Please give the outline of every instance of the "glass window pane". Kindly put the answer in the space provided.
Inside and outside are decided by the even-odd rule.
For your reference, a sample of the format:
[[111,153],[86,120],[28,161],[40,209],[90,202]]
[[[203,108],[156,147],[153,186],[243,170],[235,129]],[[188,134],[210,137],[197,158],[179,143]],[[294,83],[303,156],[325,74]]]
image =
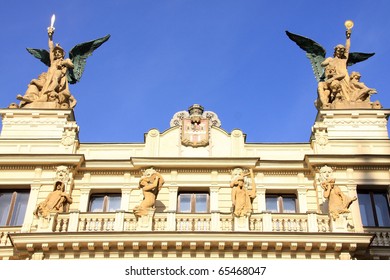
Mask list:
[[104,197],[102,196],[92,196],[90,200],[90,207],[89,211],[94,212],[101,212],[103,211],[103,207]]
[[15,226],[19,226],[23,224],[24,218],[26,213],[27,205],[29,197],[29,193],[25,192],[19,192],[17,194],[15,203],[12,216],[10,223],[10,225]]
[[189,213],[191,212],[191,194],[180,194],[179,197],[179,204],[180,208],[179,210],[180,212]]
[[10,204],[12,196],[12,193],[10,192],[6,192],[4,193],[0,193],[0,226],[4,226],[6,225],[9,212]]
[[296,211],[296,200],[294,196],[287,196],[283,197],[283,212],[288,213],[295,213]]
[[375,210],[377,215],[378,221],[378,226],[383,227],[389,227],[390,225],[390,219],[389,208],[387,199],[387,195],[384,193],[375,193],[374,196]]
[[359,208],[360,208],[361,215],[363,226],[375,226],[375,223],[374,216],[371,203],[370,194],[368,193],[358,193]]
[[121,203],[121,195],[109,195],[108,198],[109,198],[108,207],[108,212],[114,212],[120,209]]
[[269,211],[274,212],[278,212],[278,197],[275,195],[267,195],[266,198],[266,210]]
[[208,199],[208,195],[206,194],[195,194],[195,201],[196,199],[195,206],[195,212],[198,213],[207,213],[208,211],[208,207],[207,203]]

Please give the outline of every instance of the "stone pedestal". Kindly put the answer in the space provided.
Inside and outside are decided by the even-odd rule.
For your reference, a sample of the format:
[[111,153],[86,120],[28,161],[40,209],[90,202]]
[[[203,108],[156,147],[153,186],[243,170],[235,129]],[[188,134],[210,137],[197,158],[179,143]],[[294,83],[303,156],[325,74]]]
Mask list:
[[[341,109],[337,110],[322,110],[318,112],[317,118],[313,128],[312,139],[317,139],[316,134],[327,138],[327,140],[340,139],[388,139],[388,131],[387,127],[388,117],[390,113],[390,110],[380,109]],[[321,139],[321,143],[326,140]]]
[[56,213],[52,212],[48,217],[39,217],[38,219],[37,232],[52,232],[54,231],[55,223],[57,219],[58,213]]
[[331,218],[330,220],[330,224],[331,232],[348,232],[348,222],[347,220],[348,214],[340,214],[338,218],[336,219]]
[[235,215],[234,220],[234,231],[249,231],[249,216],[237,217]]
[[137,220],[137,225],[136,230],[139,231],[152,231],[153,227],[153,219],[155,212],[155,208],[152,208],[148,209],[148,214],[144,216],[139,217]]
[[319,111],[314,126],[312,127],[311,144],[315,154],[351,154],[382,153],[384,146],[388,146],[388,141],[389,137],[388,130],[388,119],[390,110],[380,109],[341,109],[337,110],[323,110]]
[[2,145],[0,149],[3,148],[6,153],[52,153],[74,153],[78,145],[78,134],[79,128],[75,120],[73,110],[69,109],[24,109],[1,109],[0,113],[2,117],[2,129],[0,134],[0,138]]
[[1,111],[3,127],[0,136],[3,139],[7,138],[26,139],[33,139],[42,138],[46,139],[51,138],[62,138],[66,127],[74,126],[75,120],[73,110],[69,109],[2,109]]

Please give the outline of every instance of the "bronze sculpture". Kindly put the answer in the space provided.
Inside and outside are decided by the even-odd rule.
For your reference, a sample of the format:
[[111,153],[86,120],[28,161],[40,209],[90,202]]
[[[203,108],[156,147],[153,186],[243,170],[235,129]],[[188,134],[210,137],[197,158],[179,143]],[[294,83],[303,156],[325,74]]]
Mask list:
[[311,63],[312,68],[318,84],[317,93],[318,91],[318,98],[315,103],[317,109],[333,109],[356,108],[381,108],[379,101],[373,102],[370,101],[370,96],[377,93],[375,89],[369,88],[360,82],[360,72],[358,82],[348,75],[348,67],[372,57],[375,53],[350,52],[350,38],[352,33],[353,21],[345,21],[346,29],[346,42],[344,46],[340,44],[335,47],[333,57],[326,57],[326,50],[318,43],[311,39],[286,31],[287,36],[299,46],[305,52]]
[[76,104],[76,100],[69,90],[69,84],[74,84],[79,82],[84,71],[87,58],[99,47],[110,38],[110,35],[94,40],[78,44],[69,51],[69,58],[65,58],[65,52],[59,44],[54,44],[53,40],[54,30],[54,14],[49,28],[48,26],[49,50],[41,49],[26,48],[28,52],[45,64],[48,68],[47,72],[41,73],[37,79],[34,79],[29,83],[28,88],[24,95],[18,95],[17,99],[21,101],[18,108],[47,108],[64,109],[73,108]]

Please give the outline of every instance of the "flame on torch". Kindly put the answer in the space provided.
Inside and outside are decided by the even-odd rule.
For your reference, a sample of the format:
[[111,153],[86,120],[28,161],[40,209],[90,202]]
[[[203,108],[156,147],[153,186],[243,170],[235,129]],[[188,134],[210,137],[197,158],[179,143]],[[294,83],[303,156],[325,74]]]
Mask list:
[[54,26],[55,18],[55,14],[53,14],[51,18],[51,23],[50,27],[53,28]]

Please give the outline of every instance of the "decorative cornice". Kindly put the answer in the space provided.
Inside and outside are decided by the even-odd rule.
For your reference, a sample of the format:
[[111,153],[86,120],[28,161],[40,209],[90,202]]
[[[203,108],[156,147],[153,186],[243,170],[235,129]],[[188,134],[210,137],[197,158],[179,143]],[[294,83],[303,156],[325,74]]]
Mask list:
[[80,166],[85,160],[84,155],[78,154],[0,154],[0,166],[42,166],[57,165],[76,166]]
[[23,116],[32,116],[36,118],[40,117],[41,116],[47,116],[66,117],[69,121],[73,121],[75,120],[74,113],[72,109],[63,109],[59,110],[55,109],[28,109],[24,108],[22,109],[0,109],[0,114],[11,118],[16,115]]
[[305,155],[304,161],[310,169],[315,169],[324,165],[342,167],[348,168],[352,167],[369,168],[381,167],[385,170],[390,168],[390,154],[379,154],[375,155],[371,154],[370,155],[360,154],[362,155],[356,154],[317,154],[315,155]]
[[317,117],[317,121],[325,119],[324,118],[324,117],[328,118],[332,118],[336,116],[342,116],[352,118],[365,117],[369,116],[372,117],[387,118],[390,114],[390,110],[388,109],[339,109],[335,110],[323,110],[319,111]]
[[369,245],[373,235],[365,233],[282,233],[278,232],[267,233],[251,232],[245,233],[241,232],[232,234],[231,232],[134,232],[75,233],[65,232],[67,233],[18,233],[10,235],[14,248],[20,252],[27,252],[31,253],[45,251],[49,254],[67,251],[71,252],[75,247],[78,251],[103,251],[109,248],[116,251],[151,252],[156,249],[174,251],[189,251],[193,250],[202,251],[222,252],[247,250],[254,251],[275,250],[293,253],[298,251],[303,252],[346,252],[365,251]]
[[180,169],[187,168],[205,169],[226,168],[233,168],[237,167],[248,168],[254,168],[259,165],[260,158],[256,157],[252,157],[244,158],[243,157],[237,158],[223,157],[225,158],[213,157],[195,157],[188,158],[182,157],[161,157],[157,158],[139,157],[132,157],[130,160],[134,168],[147,168],[153,166],[153,167],[168,168]]

